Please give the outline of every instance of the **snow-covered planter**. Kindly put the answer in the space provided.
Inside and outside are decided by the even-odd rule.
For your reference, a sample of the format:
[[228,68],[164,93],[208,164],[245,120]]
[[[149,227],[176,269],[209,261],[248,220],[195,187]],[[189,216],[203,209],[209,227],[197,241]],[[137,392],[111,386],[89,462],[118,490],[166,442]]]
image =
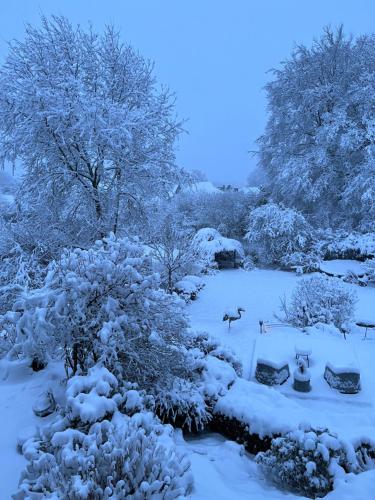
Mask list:
[[312,498],[325,496],[333,487],[335,478],[339,477],[346,472],[356,470],[356,460],[341,441],[327,430],[300,429],[289,433],[284,436],[273,439],[269,450],[258,454],[256,459],[262,471],[270,480],[283,489]]
[[285,320],[295,326],[304,328],[319,323],[334,324],[338,329],[343,329],[343,325],[347,322],[352,319],[356,300],[356,296],[352,290],[339,279],[322,276],[312,276],[312,277],[301,279],[292,294],[290,303],[282,302],[282,308],[285,314]]
[[273,203],[268,203],[255,209],[250,213],[246,236],[247,241],[253,246],[257,253],[259,260],[268,263],[279,263],[289,255],[306,251],[309,247],[311,242],[311,228],[305,219],[302,214],[292,209],[286,208]]
[[308,369],[307,370],[307,365],[304,359],[299,358],[297,362],[298,366],[294,371],[293,376],[294,376],[293,385],[294,390],[301,392],[309,392],[311,389],[310,381],[311,379],[311,375]]
[[143,394],[132,389],[122,394],[116,392],[117,382],[114,376],[103,367],[96,367],[85,377],[76,376],[70,380],[66,395],[68,405],[66,411],[47,427],[41,430],[38,436],[27,439],[22,446],[23,453],[29,462],[21,477],[20,488],[15,498],[22,498],[100,499],[111,498],[140,500],[145,499],[169,498],[174,499],[186,496],[192,489],[192,477],[189,471],[190,464],[186,457],[176,450],[172,427],[164,425],[145,407]]
[[331,363],[327,363],[325,369],[324,373],[324,377],[327,382],[332,388],[337,390],[342,393],[347,394],[354,394],[360,392],[360,371],[358,367],[354,366],[336,366]]
[[289,378],[290,374],[288,362],[284,361],[277,362],[275,361],[259,358],[257,362],[255,373],[255,377],[257,381],[263,384],[271,386],[278,385],[282,384]]
[[224,268],[235,268],[241,265],[245,257],[244,251],[242,245],[239,241],[232,239],[223,237],[216,229],[210,228],[202,228],[197,232],[192,241],[192,247],[197,259],[201,262],[206,269],[215,268],[223,269]]

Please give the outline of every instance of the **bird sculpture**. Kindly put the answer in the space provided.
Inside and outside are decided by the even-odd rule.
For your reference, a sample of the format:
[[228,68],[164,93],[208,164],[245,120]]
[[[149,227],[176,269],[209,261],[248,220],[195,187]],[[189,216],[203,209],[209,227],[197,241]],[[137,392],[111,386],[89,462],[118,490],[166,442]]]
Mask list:
[[235,321],[241,318],[241,313],[246,311],[242,308],[241,307],[237,307],[237,309],[230,309],[226,310],[223,317],[223,321],[228,321],[228,328],[230,328],[232,320],[233,321]]

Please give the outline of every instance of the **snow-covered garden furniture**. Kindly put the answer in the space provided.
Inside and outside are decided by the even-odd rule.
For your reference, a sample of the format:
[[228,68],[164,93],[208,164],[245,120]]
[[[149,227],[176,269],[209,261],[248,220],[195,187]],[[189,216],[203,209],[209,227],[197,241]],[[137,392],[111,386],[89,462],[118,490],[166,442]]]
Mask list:
[[358,367],[353,363],[346,365],[327,363],[325,368],[324,377],[327,382],[332,388],[337,390],[342,393],[347,394],[354,394],[360,392],[360,371]]
[[295,357],[298,362],[299,358],[304,358],[307,363],[308,368],[310,364],[310,360],[309,357],[310,357],[312,353],[312,349],[309,345],[301,344],[296,344],[295,347]]
[[280,385],[282,384],[289,378],[290,374],[288,362],[284,361],[275,361],[268,359],[258,358],[256,367],[255,376],[256,380],[261,383],[269,386]]
[[375,319],[371,319],[367,318],[365,319],[361,319],[357,321],[356,320],[356,325],[360,327],[365,328],[365,332],[364,339],[368,338],[367,337],[367,333],[368,329],[375,329]]
[[311,383],[310,385],[311,376],[309,370],[307,369],[307,365],[304,359],[300,358],[298,361],[298,366],[295,370],[294,373],[293,389],[299,392],[309,392],[311,389]]

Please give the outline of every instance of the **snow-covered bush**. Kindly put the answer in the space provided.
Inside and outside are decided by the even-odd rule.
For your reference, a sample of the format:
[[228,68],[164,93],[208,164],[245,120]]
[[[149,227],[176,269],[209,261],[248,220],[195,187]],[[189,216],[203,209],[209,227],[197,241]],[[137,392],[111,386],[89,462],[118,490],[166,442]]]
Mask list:
[[259,453],[256,458],[257,462],[265,475],[283,489],[291,491],[311,498],[322,497],[332,490],[335,478],[349,471],[356,470],[356,460],[355,453],[350,450],[334,435],[325,430],[316,430],[312,429],[306,430],[300,429],[272,440],[271,447],[268,451]]
[[319,266],[321,261],[321,257],[317,253],[311,252],[307,253],[303,252],[295,252],[284,256],[279,260],[282,266],[288,269],[300,269],[302,273],[308,273],[313,272],[319,270]]
[[356,301],[356,294],[346,285],[340,279],[317,275],[307,278],[301,279],[293,292],[289,303],[282,299],[282,310],[284,311],[286,321],[298,327],[304,327],[311,326],[317,323],[334,324],[337,328],[342,329],[345,323],[352,318]]
[[243,260],[245,256],[242,244],[238,241],[233,239],[223,237],[216,229],[207,227],[199,230],[195,235],[192,241],[192,248],[197,260],[202,263],[204,269],[217,268],[217,262],[214,260],[217,254],[228,252],[235,252],[236,256],[236,263],[239,265]]
[[189,302],[196,299],[199,292],[205,286],[203,281],[201,277],[190,275],[185,276],[174,285],[174,291],[187,302]]
[[[123,394],[116,393],[117,383],[116,378],[104,368],[96,367],[91,369],[87,377],[75,376],[68,383],[66,412],[55,420],[50,426],[41,431],[39,436],[28,440],[23,445],[22,450],[29,462],[21,477],[19,498],[53,498],[90,500],[111,498],[134,499],[179,498],[188,494],[192,486],[192,477],[189,471],[190,464],[186,457],[177,452],[174,442],[172,427],[164,425],[144,407],[143,394],[131,389]],[[119,411],[120,404],[124,412]]]
[[278,263],[284,258],[289,255],[298,252],[305,252],[309,247],[311,240],[311,229],[309,225],[302,214],[292,209],[286,208],[273,203],[268,203],[253,210],[249,215],[246,238],[256,251],[261,262]]
[[180,351],[187,322],[182,309],[183,305],[174,297],[159,289],[158,275],[152,273],[150,260],[145,257],[141,246],[126,239],[110,237],[98,242],[89,250],[66,250],[59,261],[51,264],[42,288],[25,293],[15,306],[18,312],[6,314],[6,320],[12,319],[17,336],[14,354],[21,354],[33,359],[38,358],[45,363],[49,356],[63,354],[67,369],[75,373],[80,369],[84,371],[100,359],[121,371],[124,379],[140,383],[141,387],[151,383],[155,386],[155,380],[168,380],[167,374],[183,365],[183,356]]
[[190,368],[190,379],[175,378],[173,387],[166,391],[160,391],[154,395],[156,412],[163,422],[168,422],[188,430],[203,430],[205,426],[211,419],[212,408],[219,398],[225,394],[238,376],[242,376],[242,364],[230,349],[221,345],[217,340],[211,339],[205,332],[190,332],[187,347],[188,364]]
[[328,229],[324,230],[316,230],[314,248],[318,253],[322,255],[324,259],[330,260],[335,259],[354,259],[363,261],[364,259],[375,257],[375,233],[365,233],[351,232],[340,230],[335,230]]

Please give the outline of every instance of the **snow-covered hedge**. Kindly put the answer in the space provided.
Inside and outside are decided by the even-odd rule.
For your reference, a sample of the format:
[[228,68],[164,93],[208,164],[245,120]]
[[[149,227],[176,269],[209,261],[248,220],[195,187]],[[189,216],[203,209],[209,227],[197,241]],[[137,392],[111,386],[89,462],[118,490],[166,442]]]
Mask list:
[[282,488],[311,498],[321,497],[327,494],[333,488],[334,480],[347,472],[356,470],[357,462],[355,454],[351,453],[341,441],[327,430],[300,429],[273,439],[269,450],[258,454],[256,459],[265,475]]
[[290,323],[298,327],[305,327],[320,323],[332,324],[341,330],[345,323],[352,319],[353,314],[356,301],[356,295],[352,290],[339,279],[323,276],[312,276],[312,277],[301,279],[292,294],[290,302],[282,301],[282,308],[285,314],[285,319]]
[[257,253],[260,260],[264,262],[273,263],[278,263],[288,255],[297,252],[305,252],[309,247],[311,240],[311,228],[301,213],[289,208],[285,208],[273,203],[268,203],[257,208],[250,212],[246,236],[244,236]]
[[75,376],[70,380],[67,390],[67,406],[65,412],[37,436],[26,441],[21,449],[29,462],[22,475],[17,498],[103,499],[108,498],[134,499],[181,498],[190,492],[192,485],[192,477],[189,471],[190,464],[186,457],[175,450],[172,426],[164,425],[145,407],[143,394],[131,389],[123,394],[116,393],[117,383],[116,378],[102,366],[90,369],[88,376]]
[[317,232],[315,247],[318,252],[326,259],[354,259],[363,260],[375,256],[375,233],[362,233],[352,232],[350,233],[343,231],[322,230]]

